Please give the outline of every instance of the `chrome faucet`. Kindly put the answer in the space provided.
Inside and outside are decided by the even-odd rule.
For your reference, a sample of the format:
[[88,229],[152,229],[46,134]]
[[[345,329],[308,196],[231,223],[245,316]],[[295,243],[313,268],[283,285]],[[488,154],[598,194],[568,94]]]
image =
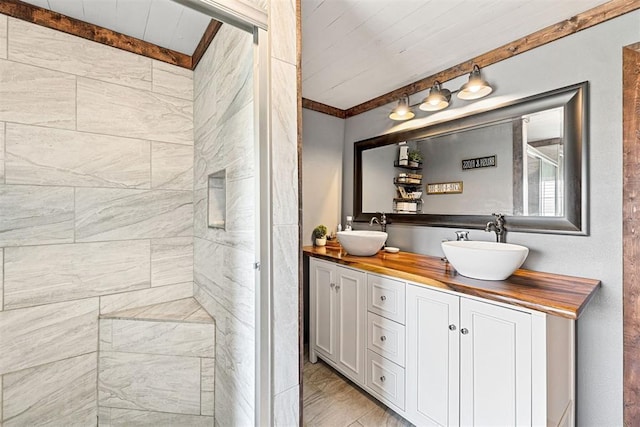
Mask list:
[[387,221],[386,214],[383,212],[377,212],[378,216],[379,215],[380,219],[379,220],[377,216],[372,217],[369,223],[370,228],[375,223],[379,224],[382,232],[386,232],[386,227],[389,222]]
[[486,232],[494,231],[496,234],[496,241],[499,243],[506,243],[506,229],[504,225],[505,223],[504,215],[499,213],[493,213],[492,215],[496,217],[493,221],[488,222],[485,229]]

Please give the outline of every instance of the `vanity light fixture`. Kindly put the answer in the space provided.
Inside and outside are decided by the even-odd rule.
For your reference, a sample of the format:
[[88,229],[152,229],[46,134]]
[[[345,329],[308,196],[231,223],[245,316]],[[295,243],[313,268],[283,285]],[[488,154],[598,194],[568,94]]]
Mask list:
[[474,64],[467,83],[464,84],[457,93],[457,97],[464,100],[473,100],[481,98],[488,95],[492,92],[493,88],[482,78],[479,66]]
[[[450,105],[452,94],[457,92],[457,97],[462,100],[474,100],[482,98],[492,93],[493,89],[486,80],[482,78],[480,67],[474,63],[470,73],[468,82],[462,85],[459,90],[452,91],[442,87],[442,83],[436,80],[430,89],[427,97],[419,105],[419,109],[423,111],[432,112],[443,110]],[[418,106],[418,104],[412,105],[410,103],[409,95],[405,94],[400,97],[397,105],[390,114],[389,118],[396,121],[402,121],[411,119],[415,117],[412,107]]]
[[447,89],[442,87],[440,82],[436,81],[430,89],[429,94],[420,105],[419,109],[423,111],[438,111],[444,109],[448,107],[451,99],[451,91]]
[[408,120],[416,117],[411,108],[408,95],[403,95],[398,101],[397,105],[390,114],[389,118],[393,120],[400,121]]

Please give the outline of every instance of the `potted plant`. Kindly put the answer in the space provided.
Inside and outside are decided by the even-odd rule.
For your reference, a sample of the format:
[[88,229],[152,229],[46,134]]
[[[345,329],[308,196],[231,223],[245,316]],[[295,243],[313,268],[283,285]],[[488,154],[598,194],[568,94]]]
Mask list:
[[327,227],[323,225],[319,225],[313,230],[313,234],[314,242],[315,246],[325,246],[326,244]]
[[423,158],[421,152],[417,150],[410,150],[408,154],[409,162],[409,166],[414,167],[419,167],[422,162]]

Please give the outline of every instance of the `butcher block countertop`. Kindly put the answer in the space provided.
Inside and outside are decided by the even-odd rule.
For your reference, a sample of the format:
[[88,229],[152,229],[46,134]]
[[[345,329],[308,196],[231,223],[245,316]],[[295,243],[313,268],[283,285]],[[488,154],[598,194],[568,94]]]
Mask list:
[[458,274],[451,264],[446,263],[437,257],[427,256],[403,251],[393,254],[381,251],[375,256],[367,257],[350,256],[339,248],[305,246],[303,250],[305,255],[334,262],[370,272],[394,277],[416,283],[522,307],[570,319],[576,319],[580,316],[600,285],[600,280],[575,277],[520,269],[507,279],[502,281],[488,281],[468,278]]

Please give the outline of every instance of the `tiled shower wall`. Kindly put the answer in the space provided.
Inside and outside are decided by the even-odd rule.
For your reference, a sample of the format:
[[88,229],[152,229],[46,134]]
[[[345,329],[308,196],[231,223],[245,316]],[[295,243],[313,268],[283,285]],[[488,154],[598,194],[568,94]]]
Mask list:
[[58,424],[95,424],[98,329],[98,313],[192,296],[193,286],[193,72],[0,15],[0,259],[3,265],[0,286],[0,345],[1,419],[4,427],[47,422]]
[[[251,35],[229,25],[223,25],[194,72],[195,105],[194,126],[195,146],[194,201],[194,296],[216,321],[216,345],[215,416],[216,426],[254,425],[255,368],[255,273],[253,269],[255,242],[255,202],[253,72],[253,44]],[[227,175],[226,208],[226,230],[207,228],[207,176],[224,169]]]
[[273,224],[272,228],[273,242],[273,344],[273,407],[274,421],[277,426],[297,425],[300,417],[299,390],[299,282],[298,278],[300,249],[299,235],[298,182],[298,97],[296,81],[297,71],[297,55],[302,46],[297,46],[296,19],[299,0],[271,0],[269,14],[269,29],[271,45],[271,98],[272,164]]

